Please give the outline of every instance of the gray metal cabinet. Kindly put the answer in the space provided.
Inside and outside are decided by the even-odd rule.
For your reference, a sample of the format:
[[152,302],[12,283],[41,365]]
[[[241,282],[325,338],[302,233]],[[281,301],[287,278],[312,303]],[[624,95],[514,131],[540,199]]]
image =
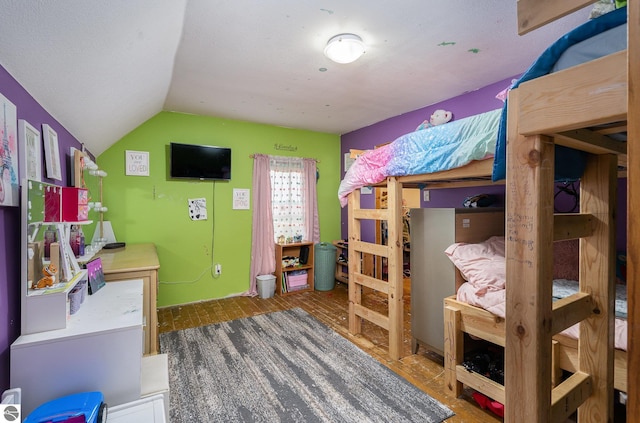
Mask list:
[[444,250],[450,245],[456,242],[481,242],[492,236],[504,234],[504,210],[499,208],[422,208],[411,210],[411,318],[412,352],[416,353],[420,345],[443,356],[444,336],[443,299],[454,294],[461,281],[461,277],[450,260],[446,257]]

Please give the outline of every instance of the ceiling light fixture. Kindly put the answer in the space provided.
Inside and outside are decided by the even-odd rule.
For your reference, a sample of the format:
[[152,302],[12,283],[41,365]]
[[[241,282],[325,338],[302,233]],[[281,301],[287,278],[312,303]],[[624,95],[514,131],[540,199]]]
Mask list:
[[347,33],[336,35],[329,40],[324,50],[325,56],[335,62],[344,64],[353,62],[358,59],[361,55],[365,53],[365,45],[362,40],[358,35]]

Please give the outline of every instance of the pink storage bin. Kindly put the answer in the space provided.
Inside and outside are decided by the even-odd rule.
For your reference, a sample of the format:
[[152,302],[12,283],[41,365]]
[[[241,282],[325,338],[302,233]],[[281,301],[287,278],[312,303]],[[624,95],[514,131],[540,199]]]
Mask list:
[[89,209],[88,204],[88,190],[83,188],[67,187],[62,188],[62,220],[66,222],[84,221],[88,219],[88,213]]
[[295,287],[302,286],[307,284],[307,274],[305,273],[306,274],[292,275],[288,275],[287,279],[289,287]]

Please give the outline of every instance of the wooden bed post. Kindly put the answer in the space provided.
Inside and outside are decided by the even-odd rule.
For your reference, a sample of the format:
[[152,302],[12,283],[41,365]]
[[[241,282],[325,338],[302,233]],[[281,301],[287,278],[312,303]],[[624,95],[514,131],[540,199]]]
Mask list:
[[640,416],[640,266],[640,212],[638,208],[640,201],[640,122],[637,118],[640,114],[640,52],[638,48],[640,44],[640,1],[631,1],[628,5],[628,46],[627,52],[628,98],[628,116],[635,117],[628,120],[628,148],[627,211],[627,263],[628,315],[628,385],[627,417],[628,421],[633,421],[634,416]]
[[593,388],[591,396],[578,408],[578,421],[596,421],[612,415],[613,408],[614,354],[615,262],[615,240],[614,219],[616,208],[617,156],[604,154],[599,156],[590,155],[580,185],[580,214],[591,214],[594,218],[593,235],[580,239],[580,291],[590,293],[594,301],[597,312],[588,317],[581,326],[578,349],[579,353],[579,369],[591,376]]
[[541,135],[528,137],[515,135],[517,123],[517,101],[509,97],[509,136],[507,148],[506,227],[505,239],[507,280],[512,282],[506,285],[506,318],[505,373],[505,422],[551,422],[552,356],[552,281],[554,193],[554,145],[551,138]]
[[444,320],[445,324],[444,333],[444,366],[445,388],[446,392],[456,398],[462,394],[463,384],[457,380],[456,372],[457,366],[462,364],[464,356],[463,340],[464,334],[461,328],[461,312],[452,307],[444,305]]
[[402,220],[402,185],[396,177],[389,177],[387,181],[388,209],[388,276],[388,286],[389,354],[391,359],[398,359],[402,357],[404,316],[403,318],[403,243]]
[[[362,290],[362,286],[355,282],[355,276],[361,272],[360,252],[356,251],[353,245],[356,241],[361,241],[361,223],[359,219],[353,218],[348,219],[348,232],[349,250],[348,257],[349,299],[349,332],[352,334],[360,334],[362,330],[362,318],[357,315],[355,310],[357,306],[361,304]],[[355,211],[360,209],[360,190],[354,190],[348,197],[348,216],[355,216]]]

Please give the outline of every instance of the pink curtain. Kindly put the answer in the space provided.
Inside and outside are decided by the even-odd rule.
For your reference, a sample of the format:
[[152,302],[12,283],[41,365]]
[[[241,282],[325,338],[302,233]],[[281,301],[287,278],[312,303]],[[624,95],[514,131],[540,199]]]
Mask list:
[[253,296],[257,295],[257,288],[256,277],[259,275],[272,274],[275,270],[275,253],[272,217],[270,176],[269,156],[255,153],[254,157],[253,180],[252,184],[253,188],[253,207],[252,230],[251,262],[250,269],[250,289],[241,295]]
[[314,241],[314,244],[320,242],[320,234],[318,212],[318,206],[316,186],[317,170],[316,159],[305,159],[303,161],[305,178],[304,176],[305,220],[305,227],[307,232],[304,238],[306,240]]
[[[250,288],[241,295],[252,296],[257,295],[257,283],[255,278],[259,275],[272,274],[275,270],[275,243],[272,204],[272,192],[270,172],[270,155],[254,154],[253,183],[253,206],[252,229],[251,261],[250,270]],[[304,179],[303,184],[303,191],[305,214],[305,232],[304,239],[316,243],[320,242],[320,237],[316,183],[317,168],[315,159],[303,159],[303,166]]]

